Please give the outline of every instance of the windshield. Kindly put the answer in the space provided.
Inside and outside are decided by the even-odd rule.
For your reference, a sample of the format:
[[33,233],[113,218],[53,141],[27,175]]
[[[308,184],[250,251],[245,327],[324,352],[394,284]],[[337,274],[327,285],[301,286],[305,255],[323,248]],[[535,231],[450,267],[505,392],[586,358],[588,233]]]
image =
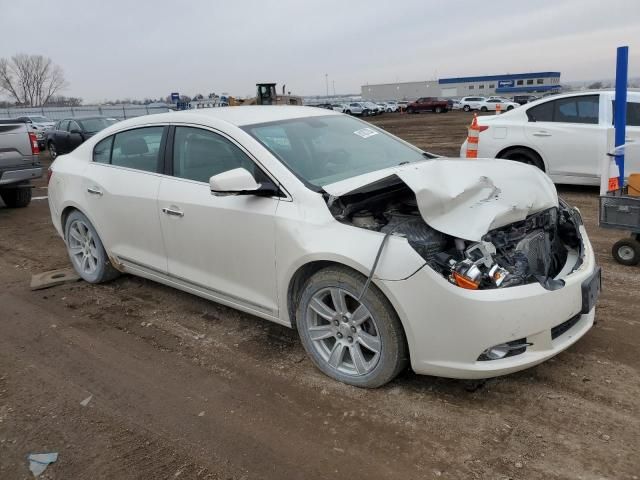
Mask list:
[[47,118],[42,116],[33,116],[29,117],[32,122],[39,123],[48,123],[52,121]]
[[90,133],[95,133],[111,125],[115,122],[109,120],[105,118],[93,118],[89,119],[85,119],[80,121],[85,132]]
[[425,159],[423,152],[402,142],[382,131],[350,116],[338,115],[334,116],[310,117],[242,127],[281,160],[291,171],[308,184],[318,188],[328,184],[363,174],[401,164],[420,161]]

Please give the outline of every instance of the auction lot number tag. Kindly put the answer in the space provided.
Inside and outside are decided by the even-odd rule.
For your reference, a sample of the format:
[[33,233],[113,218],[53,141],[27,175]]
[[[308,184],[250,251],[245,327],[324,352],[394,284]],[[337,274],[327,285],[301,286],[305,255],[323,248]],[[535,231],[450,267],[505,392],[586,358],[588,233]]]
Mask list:
[[353,132],[355,134],[363,138],[368,138],[370,137],[378,134],[378,132],[370,128],[364,128]]

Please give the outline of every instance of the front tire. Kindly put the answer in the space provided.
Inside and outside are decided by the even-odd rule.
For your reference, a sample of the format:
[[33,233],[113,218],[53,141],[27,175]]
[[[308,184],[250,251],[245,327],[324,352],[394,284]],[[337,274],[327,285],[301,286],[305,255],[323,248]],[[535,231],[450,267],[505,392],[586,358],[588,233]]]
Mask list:
[[465,105],[464,104],[463,109],[465,112],[469,112],[471,109],[469,105]]
[[482,111],[480,112],[486,112],[488,111],[487,107],[482,106],[480,110]]
[[55,160],[57,157],[57,150],[54,142],[49,142],[48,147],[49,153],[52,160]]
[[512,106],[508,106],[506,109],[506,111],[509,111],[514,109],[514,107]]
[[406,341],[400,321],[391,304],[377,287],[370,285],[362,299],[358,300],[367,279],[362,275],[344,267],[327,267],[309,278],[303,287],[296,314],[296,324],[303,346],[316,367],[330,377],[347,384],[365,388],[375,388],[386,384],[398,375],[407,365],[407,352]]
[[442,113],[442,107],[438,107],[440,106],[436,107],[435,108],[434,112],[438,114],[441,113]]
[[633,238],[618,240],[612,247],[612,254],[615,261],[623,265],[630,266],[637,265],[640,261],[640,242]]
[[30,185],[12,188],[0,189],[0,196],[8,208],[23,208],[29,205],[32,197],[32,189]]
[[120,274],[112,265],[97,232],[86,216],[76,210],[69,214],[65,223],[65,240],[69,257],[76,272],[86,281],[90,283],[102,283],[115,278]]

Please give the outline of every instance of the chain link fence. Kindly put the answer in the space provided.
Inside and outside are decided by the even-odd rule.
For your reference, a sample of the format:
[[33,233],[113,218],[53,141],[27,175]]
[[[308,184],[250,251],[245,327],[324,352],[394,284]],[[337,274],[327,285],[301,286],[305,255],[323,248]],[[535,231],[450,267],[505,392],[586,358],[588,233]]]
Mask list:
[[58,120],[71,117],[94,116],[98,115],[115,118],[119,120],[157,113],[164,113],[170,110],[167,106],[123,105],[115,105],[113,106],[90,106],[68,107],[33,107],[0,109],[0,118],[7,118],[7,119],[30,115],[41,115],[53,120]]

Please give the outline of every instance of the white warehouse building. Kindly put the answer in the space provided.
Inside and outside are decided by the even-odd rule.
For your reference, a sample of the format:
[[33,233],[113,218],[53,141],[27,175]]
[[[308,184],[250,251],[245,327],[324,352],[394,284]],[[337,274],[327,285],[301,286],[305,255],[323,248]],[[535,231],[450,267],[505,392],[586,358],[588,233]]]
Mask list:
[[362,98],[375,101],[396,100],[412,100],[422,97],[434,97],[457,98],[476,95],[481,96],[499,95],[511,97],[522,94],[541,94],[560,90],[560,72],[546,71],[548,72],[537,72],[497,75],[447,78],[442,78],[437,80],[369,85],[361,86],[361,94]]

